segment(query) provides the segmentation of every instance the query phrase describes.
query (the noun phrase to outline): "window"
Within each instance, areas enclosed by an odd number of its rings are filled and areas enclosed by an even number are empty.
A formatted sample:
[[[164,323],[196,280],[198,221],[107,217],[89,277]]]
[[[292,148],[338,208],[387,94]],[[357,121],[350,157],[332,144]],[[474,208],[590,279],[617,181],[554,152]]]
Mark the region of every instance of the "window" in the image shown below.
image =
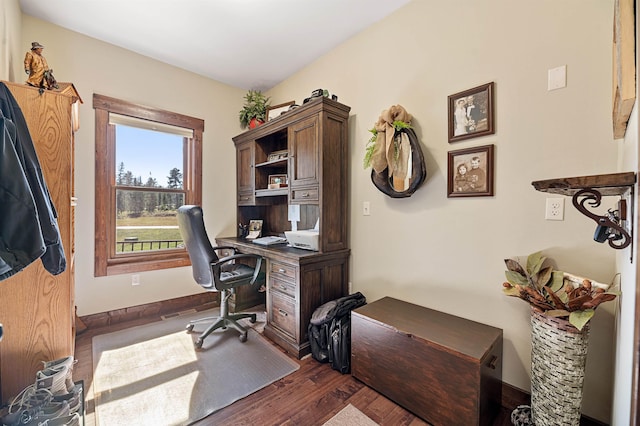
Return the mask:
[[[202,135],[205,121],[175,113],[133,104],[94,93],[93,105],[95,112],[96,151],[95,260],[95,276],[102,276],[168,268],[189,265],[188,255],[183,248],[176,217],[177,208],[185,204],[201,204]]]

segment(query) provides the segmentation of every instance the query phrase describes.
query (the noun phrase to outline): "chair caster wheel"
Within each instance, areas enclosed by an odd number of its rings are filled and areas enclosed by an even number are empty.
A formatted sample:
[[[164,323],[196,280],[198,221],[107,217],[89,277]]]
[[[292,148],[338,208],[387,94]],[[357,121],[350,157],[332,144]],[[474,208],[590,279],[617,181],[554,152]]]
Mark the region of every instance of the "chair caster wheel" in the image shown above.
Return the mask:
[[[239,337],[239,340],[243,343],[247,341],[247,332],[242,333]]]
[[[186,331],[189,332],[191,332],[194,328],[194,324],[188,324],[186,327]]]
[[[203,344],[203,340],[202,338],[198,338],[195,342],[194,345],[196,349],[201,349]]]
[[[248,319],[250,319],[250,323],[255,323],[257,319],[257,318],[256,314],[252,314],[250,318]]]

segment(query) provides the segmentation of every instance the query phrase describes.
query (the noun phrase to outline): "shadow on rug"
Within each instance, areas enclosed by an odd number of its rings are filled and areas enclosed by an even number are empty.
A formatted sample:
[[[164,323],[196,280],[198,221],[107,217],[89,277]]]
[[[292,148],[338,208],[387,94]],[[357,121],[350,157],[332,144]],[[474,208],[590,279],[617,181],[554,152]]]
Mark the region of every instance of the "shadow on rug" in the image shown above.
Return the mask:
[[[185,332],[185,325],[190,320],[205,316],[212,312],[202,312],[197,314],[185,315],[112,333],[93,337],[94,387],[97,423],[106,426],[127,424],[146,425],[183,425],[192,423],[282,378],[298,369],[299,365],[274,347],[252,328],[249,328],[248,339],[244,344],[238,340],[239,333],[232,329],[226,331],[218,330],[206,338],[202,350],[194,350],[194,342],[199,332],[205,329],[208,323],[197,324],[192,333]]]

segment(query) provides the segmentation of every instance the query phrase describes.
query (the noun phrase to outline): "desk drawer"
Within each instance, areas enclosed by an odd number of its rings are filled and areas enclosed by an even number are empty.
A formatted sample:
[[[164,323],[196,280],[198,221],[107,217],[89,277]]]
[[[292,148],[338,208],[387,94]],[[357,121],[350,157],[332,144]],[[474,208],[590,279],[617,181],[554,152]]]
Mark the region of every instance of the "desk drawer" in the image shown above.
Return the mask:
[[[237,204],[240,205],[255,205],[255,196],[253,192],[249,192],[241,192],[237,194]]]
[[[271,261],[269,271],[273,274],[278,274],[289,279],[294,280],[296,279],[297,271],[297,267],[275,261]]]
[[[295,299],[296,293],[296,283],[280,279],[272,275],[269,280],[268,287],[269,285],[269,291],[277,291],[289,296]]]
[[[312,188],[296,189],[291,189],[291,198],[293,202],[299,202],[297,203],[308,201],[319,201],[319,192],[318,187],[310,187]]]
[[[271,309],[269,313],[270,318],[269,322],[283,331],[292,337],[296,336],[295,335],[296,320],[295,313],[295,304],[293,299],[282,294],[276,291],[270,293],[271,303]]]

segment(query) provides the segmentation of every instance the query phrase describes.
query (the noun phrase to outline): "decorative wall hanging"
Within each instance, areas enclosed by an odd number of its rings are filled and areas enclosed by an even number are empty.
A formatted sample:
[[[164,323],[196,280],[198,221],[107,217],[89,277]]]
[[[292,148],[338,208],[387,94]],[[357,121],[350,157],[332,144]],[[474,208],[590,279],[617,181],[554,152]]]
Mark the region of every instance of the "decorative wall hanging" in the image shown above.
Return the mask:
[[[367,145],[363,164],[365,168],[372,167],[371,178],[374,185],[382,192],[392,198],[401,198],[410,197],[424,181],[427,175],[422,151],[416,134],[411,125],[412,116],[401,105],[393,105],[387,110],[383,110],[378,120],[370,131],[372,136]]]
[[[494,124],[494,108],[493,95],[494,83],[493,82],[448,96],[448,133],[449,143],[456,142],[462,140],[495,133]]]
[[[448,152],[448,197],[460,197],[493,196],[494,194],[493,187],[494,163],[493,159],[494,145],[487,145],[478,147],[470,148]]]

